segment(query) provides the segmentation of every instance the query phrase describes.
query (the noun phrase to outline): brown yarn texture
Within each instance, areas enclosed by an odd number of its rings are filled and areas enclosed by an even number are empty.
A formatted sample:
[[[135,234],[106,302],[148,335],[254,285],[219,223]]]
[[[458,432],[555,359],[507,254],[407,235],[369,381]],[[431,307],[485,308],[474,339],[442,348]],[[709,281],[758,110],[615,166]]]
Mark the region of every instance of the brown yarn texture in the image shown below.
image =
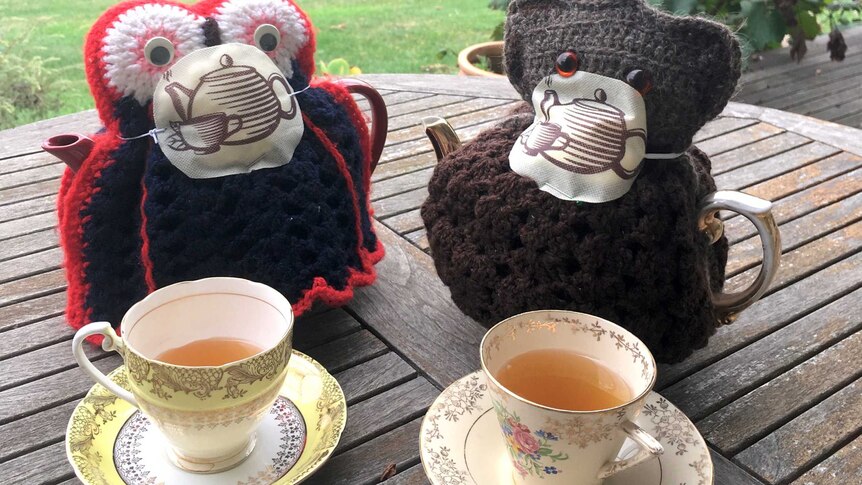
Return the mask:
[[[697,228],[697,202],[715,189],[708,157],[693,146],[676,160],[646,160],[631,190],[621,198],[601,205],[564,201],[539,190],[534,181],[510,171],[508,156],[518,136],[534,122],[532,107],[525,103],[505,119],[438,163],[429,185],[429,197],[421,209],[438,275],[451,290],[453,301],[470,317],[488,326],[514,314],[537,309],[569,309],[593,314],[623,325],[644,341],[660,362],[677,362],[704,345],[724,318],[711,304],[710,293],[723,285],[728,246],[724,236],[714,246]],[[573,48],[580,54],[582,70],[620,79],[632,68],[649,69],[656,85],[645,97],[648,116],[648,151],[684,151],[699,128],[723,110],[739,77],[739,46],[729,31],[718,24],[701,19],[669,17],[646,6],[639,0],[515,0],[510,6],[506,35],[506,58],[511,82],[527,100],[538,82],[552,71],[557,54]]]

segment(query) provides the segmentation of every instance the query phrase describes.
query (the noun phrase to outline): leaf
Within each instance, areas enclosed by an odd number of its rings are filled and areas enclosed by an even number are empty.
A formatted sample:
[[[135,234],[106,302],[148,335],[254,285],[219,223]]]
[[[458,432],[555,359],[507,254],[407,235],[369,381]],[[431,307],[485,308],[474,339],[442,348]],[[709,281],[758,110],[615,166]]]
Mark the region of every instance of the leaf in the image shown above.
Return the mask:
[[[805,38],[812,41],[817,35],[821,33],[821,27],[818,23],[815,15],[810,11],[806,10],[802,11],[797,9],[796,18],[804,33]]]
[[[783,19],[777,10],[769,8],[765,0],[744,0],[740,2],[741,9],[741,13],[746,19],[745,25],[741,31],[756,50],[761,50],[767,47],[774,46],[781,42],[787,32],[787,27]]]
[[[554,452],[549,448],[543,447],[538,450],[538,454],[544,456],[548,456],[552,454]]]

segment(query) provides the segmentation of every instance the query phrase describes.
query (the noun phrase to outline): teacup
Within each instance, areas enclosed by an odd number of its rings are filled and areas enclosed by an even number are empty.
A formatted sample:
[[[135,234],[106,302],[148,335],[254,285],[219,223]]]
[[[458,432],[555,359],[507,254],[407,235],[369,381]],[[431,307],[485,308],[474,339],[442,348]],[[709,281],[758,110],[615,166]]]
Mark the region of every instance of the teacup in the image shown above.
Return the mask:
[[[173,463],[184,470],[201,473],[217,472],[237,465],[251,453],[255,444],[255,431],[277,397],[287,373],[286,369],[292,350],[293,314],[289,302],[277,291],[265,285],[237,278],[210,278],[180,283],[159,289],[131,307],[123,317],[120,327],[121,339],[107,322],[92,323],[81,328],[73,339],[74,355],[81,368],[100,384],[141,410],[159,429],[167,442],[167,452]],[[169,364],[156,359],[164,352],[198,340],[212,338],[240,339],[263,349],[254,356],[217,366],[183,366]],[[131,393],[120,387],[95,368],[85,355],[82,345],[86,337],[104,334],[102,348],[121,353],[128,371]]]
[[[664,450],[659,442],[634,423],[656,381],[656,364],[650,352],[642,342],[623,328],[604,319],[578,312],[545,310],[524,313],[502,321],[490,329],[482,340],[480,354],[482,368],[487,378],[491,399],[511,458],[513,482],[520,485],[557,484],[578,485],[596,485],[612,475],[660,455]],[[501,369],[513,358],[528,351],[563,349],[591,358],[613,371],[625,382],[631,392],[632,399],[616,407],[591,411],[580,411],[557,409],[530,401],[504,387],[497,379]],[[627,436],[638,445],[638,452],[624,459],[615,459]]]

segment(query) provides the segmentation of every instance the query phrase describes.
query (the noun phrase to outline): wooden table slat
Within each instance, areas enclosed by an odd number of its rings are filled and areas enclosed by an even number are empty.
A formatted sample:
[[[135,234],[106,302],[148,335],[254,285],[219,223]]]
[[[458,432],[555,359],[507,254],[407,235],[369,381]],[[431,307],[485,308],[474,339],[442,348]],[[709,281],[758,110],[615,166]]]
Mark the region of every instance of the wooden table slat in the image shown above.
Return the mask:
[[[769,291],[775,291],[802,278],[806,275],[836,262],[857,251],[862,247],[862,222],[858,221],[812,241],[807,244],[783,254],[781,264],[770,287]],[[731,292],[740,291],[749,285],[760,271],[760,256],[753,256],[751,263],[755,266],[741,273],[734,271],[728,273],[734,275],[726,281],[725,291]]]
[[[376,483],[386,468],[393,463],[399,469],[407,464],[414,465],[419,455],[419,442],[418,437],[422,419],[418,418],[383,435],[370,440],[346,452],[332,458],[323,466],[319,472],[310,477],[306,483],[313,485],[364,485]]]
[[[343,371],[335,375],[344,392],[348,405],[364,400],[383,389],[387,389],[416,377],[417,371],[395,353],[390,352],[378,357]]]
[[[661,391],[663,396],[670,400],[693,420],[699,420],[783,372],[862,328],[862,288],[794,322]],[[849,374],[862,373],[862,368],[857,369],[848,367],[844,371]]]
[[[0,307],[19,302],[32,298],[46,295],[64,290],[66,286],[65,273],[61,268],[53,270],[24,278],[7,283],[0,284]]]
[[[782,224],[834,203],[862,191],[862,167],[849,173],[826,181],[820,184],[795,193],[789,196],[773,202],[772,213],[777,223]],[[752,236],[755,232],[750,227],[746,228],[749,224],[744,217],[737,215],[725,221],[725,231],[732,244]],[[756,190],[746,190],[750,195],[759,196]]]
[[[34,215],[37,215],[56,210],[56,194],[46,196],[17,203],[0,206],[0,223],[12,221]],[[6,230],[0,229],[0,235]]]
[[[308,351],[308,355],[315,359],[331,372],[339,372],[359,363],[381,356],[387,351],[387,346],[367,330],[360,331],[331,341]]]
[[[52,228],[56,227],[58,222],[56,211],[50,211],[27,217],[0,223],[0,241],[13,238],[13,237]]]
[[[466,126],[474,123],[478,120],[486,120],[489,112],[501,112],[498,107],[511,105],[512,101],[476,98],[449,105],[429,108],[420,112],[395,118],[391,123],[389,135],[387,137],[386,147],[389,148],[402,143],[422,138],[425,134],[422,124],[422,119],[427,116],[437,116],[445,118],[454,125]]]
[[[707,347],[696,351],[687,359],[679,364],[669,365],[660,364],[657,388],[661,389],[703,368],[760,338],[779,329],[859,288],[862,284],[858,277],[862,268],[862,253],[858,253],[817,272],[794,284],[763,298],[744,311],[733,324],[719,328],[716,334],[712,336]]]
[[[56,293],[44,296],[0,308],[0,336],[3,331],[32,323],[62,313],[66,303],[66,298],[65,293]]]
[[[78,368],[74,368],[0,392],[0,433],[5,424],[22,418],[22,411],[28,415],[48,409],[63,403],[82,398],[93,384],[91,378]],[[94,362],[95,367],[105,373],[109,372],[123,363],[120,355],[112,354],[105,358]]]
[[[767,123],[760,122],[756,124],[709,139],[695,145],[711,157],[716,156],[734,149],[757,142],[766,138],[775,136],[785,131]]]
[[[14,258],[57,247],[58,243],[58,238],[54,229],[48,229],[21,236],[17,236],[3,240],[0,246],[0,262],[4,262]]]
[[[12,188],[24,186],[47,180],[51,180],[59,178],[65,170],[65,165],[59,164],[52,164],[2,175],[0,175],[0,191],[7,190]]]
[[[792,484],[794,485],[845,485],[862,483],[862,434],[806,473]]]
[[[698,428],[707,440],[728,455],[734,455],[822,400],[827,396],[858,378],[862,364],[862,332],[857,332],[776,377],[697,423]],[[856,369],[855,374],[846,369]]]
[[[52,178],[39,182],[20,186],[3,190],[0,190],[0,206],[13,203],[53,194],[58,192],[60,184],[60,178]]]
[[[9,484],[35,484],[61,480],[69,477],[72,472],[71,467],[65,459],[59,457],[65,458],[65,443],[61,441],[23,456],[11,460],[0,466],[0,483]]]
[[[374,437],[424,415],[440,391],[422,377],[417,377],[411,380],[356,404],[349,409],[348,418],[349,424],[343,434],[335,453],[341,453],[354,447]]]
[[[711,158],[712,174],[718,176],[724,173],[742,168],[765,159],[777,156],[811,142],[809,139],[791,132],[785,132],[724,152]]]
[[[862,425],[862,378],[834,394],[736,456],[735,460],[757,473],[761,477],[773,483],[782,483],[794,479],[831,454],[832,449],[839,448],[856,437]]]
[[[387,485],[425,485],[430,483],[425,474],[424,469],[420,463],[404,471],[400,471],[394,476],[384,482]]]
[[[387,248],[387,256],[377,265],[378,279],[374,285],[359,290],[349,308],[367,325],[384,338],[420,369],[441,389],[467,374],[479,368],[478,345],[485,332],[484,328],[464,316],[451,300],[448,290],[436,276],[429,256],[377,222],[375,228],[379,238]],[[411,292],[408,288],[421,288],[421,292]],[[387,299],[386,294],[399,296]]]
[[[715,477],[714,485],[762,485],[762,482],[751,475],[710,447],[710,453],[713,463]]]
[[[743,190],[750,186],[763,182],[769,181],[779,176],[793,171],[832,156],[842,153],[839,149],[819,142],[811,142],[771,156],[736,169],[715,175],[715,181],[717,186],[724,189]]]
[[[705,124],[703,128],[697,132],[693,139],[693,143],[697,144],[708,139],[712,138],[756,124],[759,120],[751,118],[720,117]]]
[[[452,117],[444,117],[456,130],[462,140],[468,140],[472,136],[465,134],[467,129],[479,126],[479,130],[474,129],[475,133],[495,125],[512,110],[516,103],[508,102],[502,103],[496,102],[494,106]],[[398,136],[393,138],[392,143],[384,150],[381,160],[381,164],[407,157],[413,156],[432,147],[421,124],[398,132]],[[427,114],[433,116],[441,116],[445,113],[432,112]]]

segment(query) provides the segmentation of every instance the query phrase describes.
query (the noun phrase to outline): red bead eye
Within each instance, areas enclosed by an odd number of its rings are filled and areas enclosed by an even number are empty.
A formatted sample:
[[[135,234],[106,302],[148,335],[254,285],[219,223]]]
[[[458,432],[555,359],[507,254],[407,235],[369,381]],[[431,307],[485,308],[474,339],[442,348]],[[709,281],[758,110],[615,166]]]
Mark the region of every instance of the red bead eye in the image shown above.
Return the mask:
[[[572,51],[567,51],[562,53],[557,57],[555,65],[556,69],[560,76],[567,78],[573,76],[577,71],[579,67],[579,60],[576,52]]]
[[[647,94],[653,87],[653,81],[652,77],[648,71],[639,69],[635,69],[626,74],[626,82],[643,96]]]

